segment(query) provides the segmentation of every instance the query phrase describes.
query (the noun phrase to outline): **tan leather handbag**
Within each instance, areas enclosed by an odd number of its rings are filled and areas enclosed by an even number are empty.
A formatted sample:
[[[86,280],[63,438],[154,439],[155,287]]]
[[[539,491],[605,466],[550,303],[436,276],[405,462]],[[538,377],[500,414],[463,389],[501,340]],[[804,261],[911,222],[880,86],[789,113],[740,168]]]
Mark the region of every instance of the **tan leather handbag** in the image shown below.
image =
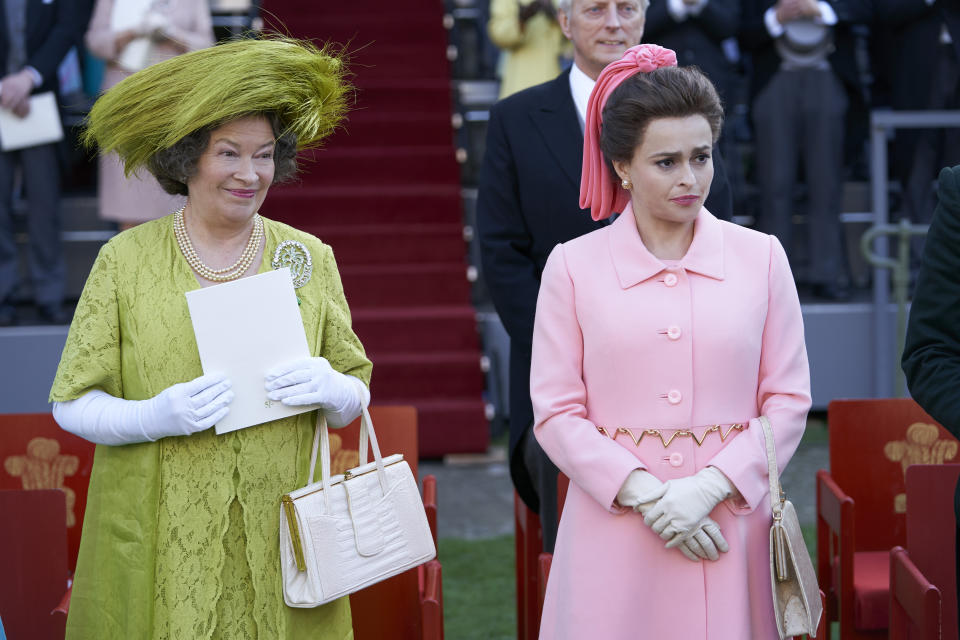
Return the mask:
[[[787,500],[780,486],[774,439],[770,421],[762,415],[759,419],[765,437],[770,489],[770,500],[773,517],[773,524],[770,530],[770,554],[772,593],[777,625],[781,640],[792,636],[805,634],[815,637],[822,611],[822,606],[817,579],[811,559],[806,547],[797,515],[793,504]]]

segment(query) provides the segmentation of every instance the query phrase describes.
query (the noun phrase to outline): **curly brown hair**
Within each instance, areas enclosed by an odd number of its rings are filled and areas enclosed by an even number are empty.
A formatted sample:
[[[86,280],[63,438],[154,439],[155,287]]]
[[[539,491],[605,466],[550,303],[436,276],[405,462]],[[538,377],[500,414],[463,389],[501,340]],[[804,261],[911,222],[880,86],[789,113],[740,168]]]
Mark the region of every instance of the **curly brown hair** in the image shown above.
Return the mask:
[[[147,167],[167,193],[178,195],[188,195],[187,181],[196,174],[199,159],[208,146],[211,132],[226,123],[219,123],[198,129],[182,138],[173,145],[156,153],[147,160]],[[235,119],[252,116],[258,116],[266,118],[270,125],[276,140],[274,155],[275,172],[272,185],[288,181],[297,175],[297,139],[295,134],[283,131],[283,127],[275,114],[267,112],[246,114]]]

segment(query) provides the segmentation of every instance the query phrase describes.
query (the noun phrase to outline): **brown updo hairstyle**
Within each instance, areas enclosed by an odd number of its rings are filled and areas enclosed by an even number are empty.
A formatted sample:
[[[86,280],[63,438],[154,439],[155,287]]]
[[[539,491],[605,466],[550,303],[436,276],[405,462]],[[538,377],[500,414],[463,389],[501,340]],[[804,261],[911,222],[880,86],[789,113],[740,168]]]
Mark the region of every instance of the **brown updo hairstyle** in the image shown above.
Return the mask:
[[[147,162],[147,167],[167,193],[178,195],[188,195],[187,181],[196,174],[199,159],[208,146],[211,132],[227,123],[223,122],[198,129],[185,136],[170,147],[154,154]],[[244,114],[230,121],[251,116],[265,118],[270,124],[276,143],[273,157],[275,169],[272,185],[291,180],[297,174],[297,136],[292,133],[284,133],[281,123],[275,114],[269,112]]]
[[[638,73],[626,79],[611,93],[603,110],[600,141],[600,147],[612,176],[617,177],[613,162],[629,163],[633,157],[635,150],[642,142],[643,136],[651,121],[660,118],[684,118],[690,116],[701,115],[706,119],[711,129],[713,144],[718,140],[723,122],[723,110],[721,101],[715,88],[708,78],[695,66],[681,67],[663,67],[647,73]]]

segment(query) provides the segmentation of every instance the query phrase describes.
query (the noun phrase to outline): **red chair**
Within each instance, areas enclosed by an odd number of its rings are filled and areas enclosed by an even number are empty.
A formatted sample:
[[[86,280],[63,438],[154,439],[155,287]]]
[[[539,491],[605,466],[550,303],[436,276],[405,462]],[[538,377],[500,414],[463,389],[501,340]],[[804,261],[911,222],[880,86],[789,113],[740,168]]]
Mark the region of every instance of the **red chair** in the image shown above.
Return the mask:
[[[897,546],[890,551],[890,609],[889,636],[890,640],[941,640],[941,615],[942,603],[940,590],[930,582],[911,560],[910,556],[903,547]],[[942,635],[943,639],[957,636]]]
[[[70,572],[75,569],[87,496],[87,489],[93,462],[95,445],[63,430],[57,425],[50,413],[29,414],[0,414],[0,490],[62,489],[65,494],[65,508],[68,548],[67,558]]]
[[[354,634],[356,640],[378,640],[385,638],[400,640],[443,640],[442,589],[442,569],[440,561],[436,559],[421,566],[367,588],[350,596]],[[370,406],[370,412],[382,454],[402,453],[416,477],[418,468],[417,410],[411,406]],[[358,464],[358,449],[346,448],[345,442],[358,447],[360,419],[331,433],[331,449],[332,473],[338,473]],[[436,478],[431,475],[423,479],[424,502],[435,543],[437,539],[436,522]],[[368,452],[367,460],[372,459],[372,452]]]
[[[51,615],[60,602],[67,587],[68,573],[66,512],[66,497],[63,490],[8,490],[0,491],[0,605],[0,614],[5,632],[10,639],[27,638],[34,640],[62,640],[65,633],[66,616]]]
[[[826,593],[825,616],[828,624],[839,619],[840,637],[846,640],[885,637],[889,621],[890,548],[906,544],[906,515],[905,470],[911,464],[922,462],[940,462],[954,458],[958,450],[958,441],[940,426],[911,399],[881,399],[877,400],[834,400],[828,409],[830,472],[823,470],[817,472],[817,564],[819,583]]]
[[[516,492],[514,496],[516,579],[516,588],[518,640],[537,640],[539,632],[540,609],[539,604],[539,558],[542,553],[542,530],[539,516],[528,508]]]
[[[908,505],[907,514],[907,549],[912,560],[928,579],[938,588],[945,603],[942,615],[942,634],[944,638],[955,638],[960,636],[960,623],[958,623],[956,565],[956,520],[951,515],[954,511],[954,492],[960,478],[960,464],[924,465],[911,465],[907,471],[906,481]]]

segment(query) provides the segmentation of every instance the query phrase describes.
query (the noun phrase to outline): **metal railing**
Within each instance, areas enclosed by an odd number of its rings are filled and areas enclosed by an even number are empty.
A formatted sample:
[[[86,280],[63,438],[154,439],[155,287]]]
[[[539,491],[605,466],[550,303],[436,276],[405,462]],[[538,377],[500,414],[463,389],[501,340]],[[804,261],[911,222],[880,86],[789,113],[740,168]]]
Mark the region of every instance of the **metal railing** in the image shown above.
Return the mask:
[[[861,245],[867,259],[873,266],[874,338],[874,397],[889,397],[895,392],[901,396],[904,391],[900,362],[906,325],[906,297],[909,284],[909,247],[899,253],[897,258],[889,258],[888,235],[899,235],[901,248],[905,240],[909,245],[909,237],[923,234],[927,231],[907,220],[898,225],[889,225],[888,174],[888,160],[887,145],[889,133],[897,129],[960,128],[960,111],[872,111],[871,118],[871,188],[874,217],[874,225],[865,235]],[[895,279],[895,296],[897,282],[903,283],[902,302],[898,300],[896,335],[890,326],[889,310],[890,298],[890,281],[888,269],[893,270]]]

